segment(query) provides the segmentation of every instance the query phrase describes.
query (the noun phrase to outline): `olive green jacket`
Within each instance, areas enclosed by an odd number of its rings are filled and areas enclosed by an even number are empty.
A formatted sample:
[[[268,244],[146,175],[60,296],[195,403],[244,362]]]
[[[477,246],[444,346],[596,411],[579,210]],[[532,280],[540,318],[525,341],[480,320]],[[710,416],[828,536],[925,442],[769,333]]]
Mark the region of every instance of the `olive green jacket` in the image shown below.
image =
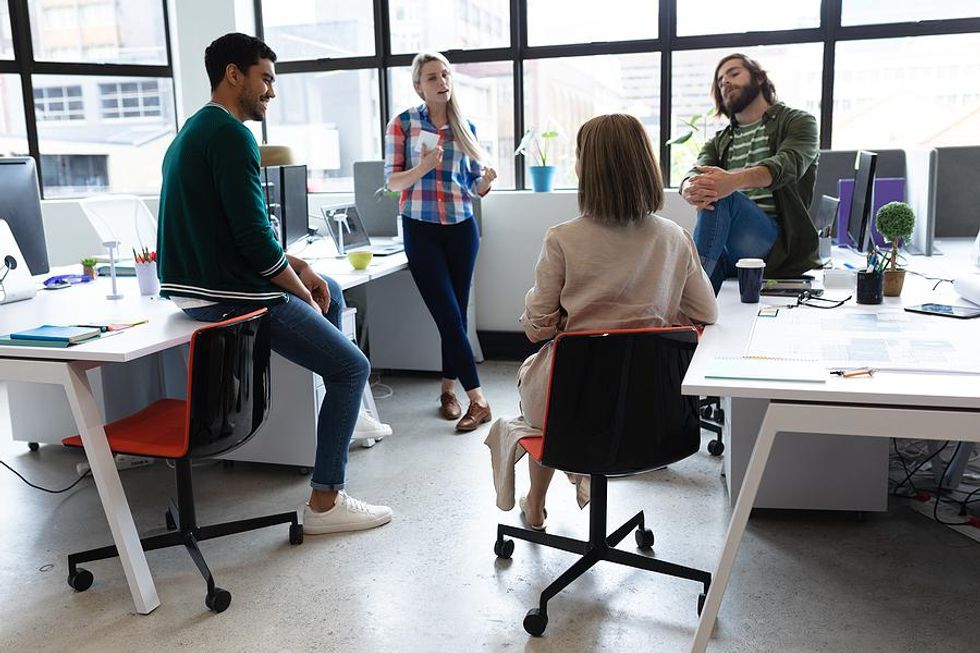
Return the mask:
[[[768,189],[772,191],[777,211],[776,219],[780,228],[779,235],[766,259],[766,276],[772,278],[798,276],[808,270],[820,267],[818,252],[818,239],[816,229],[809,216],[808,208],[812,199],[819,152],[816,120],[811,114],[776,103],[767,110],[762,118],[769,143],[770,156],[755,164],[765,166],[771,174],[772,182]],[[731,145],[734,139],[733,124],[717,132],[703,147],[698,157],[698,166],[715,166],[727,169]],[[697,174],[692,168],[687,177]]]

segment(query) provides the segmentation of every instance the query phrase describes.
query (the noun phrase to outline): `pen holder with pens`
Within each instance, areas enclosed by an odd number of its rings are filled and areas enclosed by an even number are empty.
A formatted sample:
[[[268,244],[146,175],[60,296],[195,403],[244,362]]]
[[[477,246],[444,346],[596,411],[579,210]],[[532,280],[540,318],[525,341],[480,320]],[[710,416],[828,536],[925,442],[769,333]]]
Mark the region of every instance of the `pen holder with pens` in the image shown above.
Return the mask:
[[[135,262],[135,270],[141,296],[158,295],[160,288],[159,281],[157,277],[157,264],[155,260],[147,262]]]
[[[881,304],[883,295],[883,275],[881,271],[874,270],[870,271],[864,270],[856,272],[856,301],[860,304]]]

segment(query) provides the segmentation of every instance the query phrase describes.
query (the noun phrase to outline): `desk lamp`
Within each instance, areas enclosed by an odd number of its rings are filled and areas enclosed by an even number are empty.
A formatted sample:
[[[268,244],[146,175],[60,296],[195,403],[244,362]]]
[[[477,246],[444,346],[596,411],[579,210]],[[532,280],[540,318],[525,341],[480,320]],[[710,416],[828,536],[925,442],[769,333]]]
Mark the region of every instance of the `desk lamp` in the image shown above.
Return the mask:
[[[110,240],[102,243],[107,249],[109,256],[110,269],[111,287],[111,293],[106,295],[107,299],[112,300],[121,299],[123,295],[117,292],[116,269],[116,251],[121,242]]]

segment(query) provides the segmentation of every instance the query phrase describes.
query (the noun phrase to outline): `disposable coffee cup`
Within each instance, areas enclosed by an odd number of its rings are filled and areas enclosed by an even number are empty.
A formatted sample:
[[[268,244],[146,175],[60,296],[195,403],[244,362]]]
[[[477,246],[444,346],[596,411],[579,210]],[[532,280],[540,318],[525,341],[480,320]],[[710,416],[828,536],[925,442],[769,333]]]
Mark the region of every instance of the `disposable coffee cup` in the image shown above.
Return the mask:
[[[759,303],[765,262],[765,260],[757,258],[741,258],[736,264],[738,275],[739,289],[742,303]]]

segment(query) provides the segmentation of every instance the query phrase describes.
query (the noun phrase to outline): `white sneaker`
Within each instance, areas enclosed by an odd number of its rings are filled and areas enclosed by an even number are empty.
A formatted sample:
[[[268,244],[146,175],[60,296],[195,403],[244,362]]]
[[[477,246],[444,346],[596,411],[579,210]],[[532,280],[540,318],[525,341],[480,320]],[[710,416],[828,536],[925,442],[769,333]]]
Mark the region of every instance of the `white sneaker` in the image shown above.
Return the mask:
[[[304,533],[310,535],[365,530],[384,525],[390,521],[393,513],[390,507],[371,505],[353,498],[342,491],[338,494],[334,507],[324,512],[316,512],[307,504],[304,509],[303,522]]]
[[[392,430],[390,425],[381,422],[373,417],[370,413],[365,410],[361,410],[356,423],[352,437],[354,439],[358,439],[379,438],[392,435]]]

